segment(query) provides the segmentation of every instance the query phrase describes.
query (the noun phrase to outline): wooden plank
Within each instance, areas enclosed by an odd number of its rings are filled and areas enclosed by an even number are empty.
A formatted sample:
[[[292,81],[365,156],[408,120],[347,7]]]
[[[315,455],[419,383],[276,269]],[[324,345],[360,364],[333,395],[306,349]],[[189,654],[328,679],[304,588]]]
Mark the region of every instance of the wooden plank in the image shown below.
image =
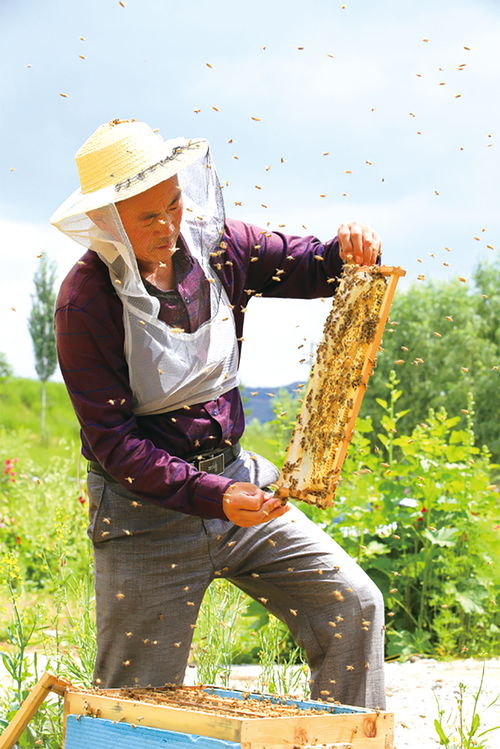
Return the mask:
[[[318,745],[297,745],[292,749],[353,749],[352,743],[348,742],[343,742],[339,743],[335,742],[335,743],[325,743]],[[290,749],[290,745],[276,744],[257,745],[255,744],[249,745],[241,744],[242,749]]]
[[[66,681],[57,678],[46,671],[32,689],[12,720],[0,737],[0,749],[11,749],[21,735],[23,731],[40,706],[46,698],[51,690],[61,695],[66,691],[68,684]]]
[[[241,744],[241,749],[372,749],[375,747],[383,746],[383,749],[394,749],[394,743],[379,744],[381,743],[373,744],[374,739],[366,738],[355,739],[353,742],[329,742],[318,744],[295,745],[285,744],[258,744],[254,743],[250,744],[244,743]]]
[[[392,745],[385,740],[393,725],[393,715],[388,713],[376,713],[366,714],[321,715],[315,716],[266,718],[255,720],[243,720],[241,730],[241,740],[242,748],[247,746],[253,748],[275,744],[278,737],[281,744],[288,748],[310,744],[335,743],[351,743],[354,749],[387,749]]]
[[[240,749],[240,743],[231,741],[192,734],[115,722],[110,720],[76,715],[68,715],[66,727],[66,739],[64,745],[64,749],[113,749],[118,746],[122,749],[164,749],[166,745],[179,749],[196,749],[196,746],[205,749]]]
[[[159,705],[75,691],[67,691],[65,698],[65,714],[85,715],[140,725],[176,731],[185,732],[187,728],[195,734],[239,742],[242,722],[239,718],[229,717],[198,711],[175,708],[163,705]]]
[[[293,749],[371,749],[374,745],[372,739],[361,739],[354,742],[348,742],[329,742],[320,744],[294,745]],[[248,744],[245,743],[240,745],[242,749],[292,749],[290,744],[254,744],[256,743]],[[384,749],[394,749],[393,743],[384,745]]]
[[[402,267],[398,266],[378,266],[377,270],[384,275],[388,275],[400,276],[402,277],[406,275],[406,271]],[[362,267],[367,267],[365,266],[359,266]]]

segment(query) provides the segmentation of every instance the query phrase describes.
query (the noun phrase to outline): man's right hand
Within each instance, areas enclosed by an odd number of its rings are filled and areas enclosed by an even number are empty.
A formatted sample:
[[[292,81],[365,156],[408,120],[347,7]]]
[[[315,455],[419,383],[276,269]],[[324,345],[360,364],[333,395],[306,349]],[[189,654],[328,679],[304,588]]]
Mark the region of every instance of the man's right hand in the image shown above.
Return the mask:
[[[227,518],[235,524],[241,527],[250,527],[267,522],[284,514],[290,510],[289,505],[282,505],[279,498],[270,493],[266,493],[254,484],[242,482],[238,482],[231,485],[223,496],[223,509]]]

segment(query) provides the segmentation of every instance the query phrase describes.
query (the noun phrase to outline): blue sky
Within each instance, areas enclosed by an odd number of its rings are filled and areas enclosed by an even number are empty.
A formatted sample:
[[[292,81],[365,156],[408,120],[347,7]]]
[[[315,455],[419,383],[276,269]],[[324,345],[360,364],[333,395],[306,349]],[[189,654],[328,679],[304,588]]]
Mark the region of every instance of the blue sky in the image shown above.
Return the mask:
[[[406,267],[410,284],[422,272],[429,278],[469,277],[478,260],[495,257],[500,241],[498,132],[500,67],[500,5],[495,2],[356,0],[344,3],[328,0],[262,2],[128,0],[122,8],[117,0],[19,2],[0,5],[1,42],[0,195],[3,271],[0,280],[1,347],[18,375],[35,376],[27,323],[36,257],[42,251],[57,262],[60,280],[80,255],[80,249],[48,225],[51,213],[78,184],[73,153],[97,126],[108,119],[134,117],[159,128],[165,137],[200,136],[209,138],[220,178],[225,183],[226,214],[291,233],[313,233],[325,240],[335,234],[340,222],[356,219],[374,226],[384,238],[384,262]],[[276,386],[307,376],[295,347],[319,339],[328,303],[253,299],[247,315],[241,374],[245,384]]]

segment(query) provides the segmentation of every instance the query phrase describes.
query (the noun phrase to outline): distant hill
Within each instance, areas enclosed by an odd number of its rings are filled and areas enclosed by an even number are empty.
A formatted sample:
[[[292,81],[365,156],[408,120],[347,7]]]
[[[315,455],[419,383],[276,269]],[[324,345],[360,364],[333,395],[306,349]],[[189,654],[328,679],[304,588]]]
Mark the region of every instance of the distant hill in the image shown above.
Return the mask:
[[[275,396],[284,391],[296,397],[296,389],[299,382],[295,382],[288,385],[271,388],[264,387],[254,388],[249,388],[245,386],[240,386],[246,417],[247,424],[255,418],[261,423],[271,421],[275,416],[273,410],[274,400]]]

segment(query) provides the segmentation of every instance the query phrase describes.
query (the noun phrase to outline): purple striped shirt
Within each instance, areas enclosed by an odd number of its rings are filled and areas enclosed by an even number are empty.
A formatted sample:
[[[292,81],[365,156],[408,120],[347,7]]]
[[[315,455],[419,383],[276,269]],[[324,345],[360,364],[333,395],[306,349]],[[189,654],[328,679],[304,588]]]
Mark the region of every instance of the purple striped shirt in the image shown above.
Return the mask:
[[[213,401],[158,415],[136,416],[133,411],[124,346],[123,307],[112,286],[107,268],[94,252],[88,250],[70,271],[61,285],[56,306],[55,325],[60,368],[81,427],[82,453],[86,458],[97,462],[117,481],[142,499],[171,509],[206,518],[225,517],[222,507],[222,495],[231,482],[222,476],[200,472],[182,457],[227,447],[227,439],[234,445],[244,432],[244,415],[239,390],[235,388]],[[245,309],[251,297],[258,293],[264,297],[305,298],[332,296],[337,284],[327,280],[339,277],[342,266],[336,238],[323,244],[313,236],[299,237],[270,232],[237,220],[227,220],[223,240],[224,252],[211,263],[222,281],[234,310],[237,338],[242,336]],[[160,320],[192,332],[209,317],[209,286],[198,263],[187,253],[178,250],[173,256],[177,292],[160,295]]]

